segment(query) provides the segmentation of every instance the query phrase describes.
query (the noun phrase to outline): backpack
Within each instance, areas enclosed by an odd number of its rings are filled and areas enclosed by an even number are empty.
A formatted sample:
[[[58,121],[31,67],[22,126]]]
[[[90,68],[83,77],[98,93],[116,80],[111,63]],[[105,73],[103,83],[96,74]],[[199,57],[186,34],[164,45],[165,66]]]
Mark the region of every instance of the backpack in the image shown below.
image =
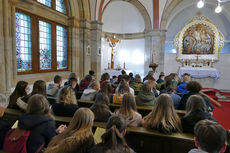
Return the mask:
[[[5,137],[3,146],[3,150],[12,153],[27,153],[27,149],[26,147],[27,141],[29,137],[30,133],[30,130],[24,130],[17,128],[16,129],[12,129],[8,131]],[[44,145],[43,143],[36,151],[35,153],[38,153],[43,149]]]
[[[18,128],[14,129],[12,129],[8,131],[5,137],[3,146],[3,150],[8,152],[15,153],[27,153],[26,143],[27,143],[28,138],[30,134],[30,131],[28,130],[22,130]]]

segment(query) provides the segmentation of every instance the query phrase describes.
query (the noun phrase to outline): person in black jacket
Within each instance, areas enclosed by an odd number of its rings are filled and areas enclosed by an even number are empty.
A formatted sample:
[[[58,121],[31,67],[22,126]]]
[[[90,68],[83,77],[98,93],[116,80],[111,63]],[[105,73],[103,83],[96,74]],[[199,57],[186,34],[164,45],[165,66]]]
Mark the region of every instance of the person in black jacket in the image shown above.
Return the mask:
[[[190,81],[186,86],[185,88],[190,92],[188,93],[183,95],[181,99],[179,109],[181,110],[185,110],[187,101],[190,96],[193,95],[197,94],[201,96],[205,102],[207,107],[208,107],[208,112],[212,112],[214,108],[212,104],[210,103],[208,98],[205,96],[201,94],[200,93],[200,92],[202,88],[202,86],[200,85],[201,84],[195,81]]]
[[[0,150],[3,148],[4,138],[8,130],[9,131],[11,129],[10,125],[4,120],[2,118],[4,114],[4,112],[8,104],[8,100],[7,102],[5,95],[1,94],[0,95]]]
[[[53,119],[50,113],[49,105],[47,100],[46,99],[43,95],[35,94],[29,99],[26,114],[23,115],[19,117],[19,119],[18,128],[24,130],[30,130],[30,134],[28,139],[27,142],[27,152],[29,153],[33,153],[37,151],[41,146],[46,147],[51,139],[56,135],[56,131],[55,127],[53,123]]]
[[[58,97],[58,101],[51,106],[52,110],[55,115],[62,116],[72,117],[78,108],[77,102],[76,98],[75,93],[72,88],[73,87],[68,86],[64,86],[59,92]]]
[[[207,109],[208,109],[203,99],[200,95],[193,95],[191,96],[190,96],[187,102],[186,107],[186,113],[182,120],[183,133],[184,132],[189,133],[193,133],[194,126],[195,126],[198,121],[206,119],[211,120],[217,122],[217,120],[212,117],[208,112]]]

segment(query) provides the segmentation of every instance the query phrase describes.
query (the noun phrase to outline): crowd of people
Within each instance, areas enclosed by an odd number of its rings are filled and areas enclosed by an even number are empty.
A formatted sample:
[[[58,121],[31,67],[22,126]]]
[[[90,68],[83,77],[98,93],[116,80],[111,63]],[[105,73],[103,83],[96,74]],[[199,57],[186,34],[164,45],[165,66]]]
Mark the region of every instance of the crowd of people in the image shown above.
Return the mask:
[[[102,74],[100,82],[96,81],[94,76],[94,72],[90,71],[79,84],[75,73],[71,73],[67,81],[62,87],[62,77],[57,74],[54,78],[54,83],[49,84],[46,89],[46,82],[42,80],[35,80],[31,94],[27,81],[19,81],[14,90],[7,100],[3,94],[0,94],[0,150],[4,150],[8,152],[15,152],[15,148],[19,152],[37,153],[41,152],[50,153],[56,153],[63,152],[70,153],[74,152],[83,153],[133,153],[135,151],[129,147],[125,140],[126,126],[141,126],[158,131],[162,133],[169,134],[178,132],[193,133],[195,137],[195,143],[198,149],[193,149],[188,153],[203,153],[208,152],[213,153],[224,152],[227,147],[227,138],[228,132],[220,125],[216,119],[211,116],[214,108],[209,97],[205,96],[201,91],[202,87],[197,81],[191,81],[190,74],[184,74],[181,81],[176,73],[172,73],[166,77],[162,71],[157,81],[153,76],[154,72],[150,71],[146,77],[142,80],[138,73],[134,78],[131,72],[128,76],[124,70],[121,75],[112,77],[107,73]],[[18,123],[17,128],[11,129],[10,124],[2,119],[3,115],[6,108],[16,109],[21,110],[24,114],[18,118]],[[95,145],[92,128],[94,121],[106,122],[106,132],[101,136],[102,142]],[[73,117],[69,125],[61,125],[55,129],[54,122],[54,115],[59,116]],[[137,106],[147,106],[152,107],[152,111],[146,116],[143,116],[137,111]],[[77,99],[94,101],[93,105],[89,108],[83,108],[78,106]],[[120,108],[112,112],[109,106],[112,103],[120,105]],[[57,101],[50,106],[47,97],[55,97]],[[176,112],[177,109],[187,112],[181,119]]]

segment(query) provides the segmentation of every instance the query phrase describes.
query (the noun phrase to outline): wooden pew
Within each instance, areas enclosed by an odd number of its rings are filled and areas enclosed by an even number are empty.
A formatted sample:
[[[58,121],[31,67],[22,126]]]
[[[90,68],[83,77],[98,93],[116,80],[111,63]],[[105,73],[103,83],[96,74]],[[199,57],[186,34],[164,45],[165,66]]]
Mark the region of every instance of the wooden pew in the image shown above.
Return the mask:
[[[137,106],[137,110],[143,117],[147,115],[152,111],[152,107],[142,106]],[[78,100],[78,103],[80,107],[86,107],[88,108],[92,106],[94,102],[94,101]],[[112,112],[116,111],[115,110],[120,108],[120,105],[114,104],[109,104],[109,106]],[[181,117],[183,117],[185,115],[185,111],[183,110],[176,110],[177,114]]]
[[[186,153],[193,148],[195,148],[194,139],[192,134],[179,133],[175,133],[170,135],[160,133],[157,131],[149,129],[147,129],[143,127],[127,127],[127,132],[125,136],[127,142],[132,149],[139,153]],[[68,117],[55,116],[55,120],[58,125],[63,124],[68,124],[68,121],[69,123],[71,119],[72,118]],[[94,122],[94,129],[97,127],[105,128],[106,127],[106,123],[102,122]]]
[[[127,132],[125,137],[129,146],[139,153],[185,153],[189,151],[190,149],[195,148],[194,142],[192,134],[179,133],[175,133],[170,135],[162,134],[157,131],[140,127],[127,127]],[[6,118],[9,122],[13,123],[19,118],[17,117],[23,113],[19,111],[12,109],[6,109],[4,117],[5,120]],[[72,118],[68,117],[54,116],[54,119],[56,123],[56,127],[57,126],[61,124],[65,124],[68,125]],[[94,128],[99,127],[105,128],[105,123],[103,122],[94,122]]]

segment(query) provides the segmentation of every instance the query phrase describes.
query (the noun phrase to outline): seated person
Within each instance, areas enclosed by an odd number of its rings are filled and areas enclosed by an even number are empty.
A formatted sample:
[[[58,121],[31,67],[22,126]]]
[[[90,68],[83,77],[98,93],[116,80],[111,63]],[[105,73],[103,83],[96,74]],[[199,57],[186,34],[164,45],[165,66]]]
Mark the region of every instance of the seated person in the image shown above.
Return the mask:
[[[134,96],[135,94],[134,89],[129,86],[130,80],[130,79],[129,75],[122,75],[122,79],[119,84],[115,91],[115,93],[118,93],[118,90],[122,80],[124,80],[127,84],[129,88],[129,93],[133,94]]]
[[[82,80],[81,80],[80,84],[79,91],[83,91],[88,88],[89,85],[92,80],[92,76],[90,75],[86,75],[84,79]]]
[[[113,100],[113,96],[112,91],[113,89],[110,82],[105,81],[104,83],[103,81],[102,87],[101,87],[99,92],[96,94],[101,93],[106,94],[109,98],[109,102],[112,102]]]
[[[103,73],[101,77],[100,86],[101,88],[102,86],[102,84],[107,81],[108,82],[110,82],[110,77],[109,73]]]
[[[16,130],[29,130],[30,132],[28,139],[26,143],[26,147],[27,153],[32,153],[39,152],[46,147],[51,139],[56,135],[56,131],[53,120],[53,116],[51,115],[49,106],[48,102],[44,96],[39,94],[35,94],[29,98],[28,105],[27,109],[25,114],[19,117],[18,122],[18,128],[7,137],[8,138],[3,141],[7,141],[5,143],[6,145],[8,141],[5,140],[9,140],[13,138],[13,140],[16,141],[14,137],[18,137]],[[8,152],[12,152],[11,147],[12,146],[7,145],[5,146],[4,144],[4,151]]]
[[[130,85],[134,80],[133,73],[131,71],[129,74],[130,81]]]
[[[123,79],[120,83],[117,89],[118,89],[116,93],[113,97],[113,103],[117,104],[121,104],[124,94],[130,93],[130,89],[128,83]]]
[[[112,115],[107,122],[106,127],[106,133],[102,135],[102,142],[98,144],[94,147],[91,149],[90,153],[134,153],[134,151],[130,148],[126,142],[124,137],[126,133],[126,128],[125,119],[120,115]]]
[[[165,78],[164,72],[161,72],[159,76],[159,78],[156,82],[158,83],[156,84],[160,84],[164,82],[164,76]]]
[[[153,77],[153,76],[155,72],[153,71],[149,71],[147,75],[143,78],[143,83],[145,83],[145,81],[149,80],[149,78]]]
[[[86,108],[81,108],[76,111],[76,112],[70,123],[66,129],[60,134],[54,137],[50,142],[48,146],[45,151],[45,153],[85,153],[89,151],[94,145],[94,140],[92,130],[93,123],[94,119],[94,115],[92,111],[90,109]]]
[[[132,81],[132,84],[131,82],[130,87],[134,89],[134,91],[141,91],[142,89],[143,84],[141,78],[139,74],[135,75],[135,77],[134,81]]]
[[[92,81],[95,81],[95,72],[93,70],[89,70],[89,74],[92,78]]]
[[[152,82],[148,81],[146,82],[145,82],[143,86],[142,91],[140,91],[136,97],[136,104],[139,106],[154,106],[154,105],[156,101],[156,99],[154,93],[152,92],[153,86],[152,87]]]
[[[142,118],[141,114],[138,113],[136,107],[135,97],[132,94],[128,93],[123,96],[123,100],[121,104],[120,109],[116,110],[115,113],[115,114],[119,114],[124,116],[126,120],[126,126],[140,126],[141,124]]]
[[[20,109],[20,108],[17,104],[18,97],[19,98],[21,98],[27,96],[30,90],[28,83],[29,82],[22,81],[18,81],[16,87],[13,92],[10,96],[9,99],[9,103],[8,108],[16,109]]]
[[[6,122],[8,121],[3,120],[2,118],[4,114],[5,109],[7,108],[8,102],[5,96],[6,95],[0,94],[0,150],[3,149],[3,145],[5,136],[7,132],[8,131],[11,129],[10,125]]]
[[[71,72],[68,78],[68,82],[67,80],[64,84],[64,86],[71,85],[71,81],[70,83],[71,79],[74,79],[76,81],[76,85],[74,89],[74,90],[79,91],[79,85],[77,80],[77,76],[76,73],[72,72]]]
[[[203,98],[205,102],[207,107],[208,107],[208,112],[212,112],[214,108],[213,105],[212,105],[207,97],[201,94],[200,93],[200,92],[202,88],[202,86],[200,85],[201,84],[195,81],[190,81],[186,86],[187,91],[189,91],[188,93],[183,95],[180,102],[180,106],[179,109],[184,110],[185,110],[186,105],[187,101],[188,98],[192,95],[198,94],[199,95]]]
[[[181,121],[179,117],[175,111],[172,98],[167,94],[162,94],[157,98],[156,102],[155,106],[154,106],[152,111],[150,114],[143,118],[144,119],[143,124],[144,127],[153,129],[163,133],[170,134],[176,132],[181,132]]]
[[[201,120],[207,119],[210,120],[217,122],[216,119],[215,119],[208,113],[208,109],[202,97],[198,95],[193,95],[188,98],[186,106],[186,113],[182,120],[182,122],[183,132],[192,133],[193,133],[193,131],[195,124]]]
[[[110,109],[109,106],[109,98],[105,93],[99,92],[96,97],[96,99],[94,103],[90,108],[93,112],[95,117],[95,121],[99,121],[106,122],[111,115],[113,114]]]
[[[47,95],[54,97],[56,97],[56,96],[58,92],[61,87],[62,81],[62,77],[58,75],[55,75],[54,79],[54,83],[50,83],[48,86],[47,93]]]
[[[194,128],[195,144],[197,148],[198,149],[193,149],[188,152],[191,153],[224,153],[224,152],[226,148],[226,139],[227,135],[225,129],[218,123],[213,121],[207,120],[201,120],[196,124]]]
[[[81,100],[85,100],[94,101],[96,97],[96,95],[100,89],[100,84],[98,82],[94,81],[95,82],[91,82],[87,89],[84,90],[82,96],[81,95]]]
[[[177,92],[183,95],[183,94],[187,94],[188,92],[185,87],[190,80],[191,82],[191,78],[189,74],[185,73],[183,76],[183,82],[180,83],[177,87]]]
[[[116,89],[121,81],[122,81],[122,75],[119,75],[116,82],[113,83],[112,86],[114,89]],[[116,90],[114,90],[114,91],[115,91]]]
[[[35,81],[33,85],[33,89],[31,93],[28,95],[21,98],[18,98],[17,102],[16,102],[20,109],[24,111],[28,110],[27,109],[28,104],[27,103],[30,97],[31,97],[36,94],[40,94],[46,97],[46,82],[42,80],[38,80],[36,81]]]
[[[176,90],[174,89],[173,85],[169,85],[166,87],[166,91],[170,96],[173,100],[174,106],[175,109],[179,109],[180,105],[181,97],[180,96],[176,94]]]
[[[57,102],[52,105],[51,108],[54,114],[58,116],[63,116],[72,117],[77,109],[78,109],[77,101],[75,96],[75,92],[73,90],[70,86],[66,86],[61,89],[60,90],[58,94],[58,98]]]

